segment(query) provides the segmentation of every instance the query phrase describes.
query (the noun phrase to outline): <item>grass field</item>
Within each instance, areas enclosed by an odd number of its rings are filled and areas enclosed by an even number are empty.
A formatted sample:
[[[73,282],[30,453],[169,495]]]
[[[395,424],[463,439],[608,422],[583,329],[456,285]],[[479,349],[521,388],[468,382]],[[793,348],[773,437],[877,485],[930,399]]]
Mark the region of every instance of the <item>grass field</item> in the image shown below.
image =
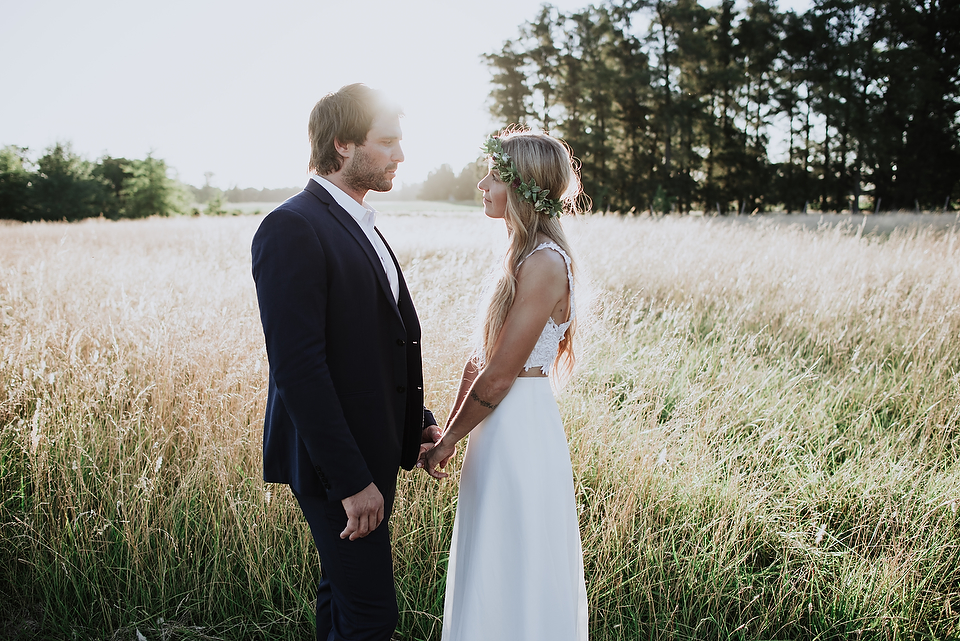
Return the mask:
[[[582,266],[578,370],[558,398],[570,440],[584,549],[593,639],[956,639],[960,633],[960,236],[956,230],[895,232],[879,238],[846,230],[723,224],[706,220],[589,217],[567,226]],[[267,367],[249,265],[249,244],[259,216],[2,226],[0,237],[0,637],[14,639],[309,639],[318,562],[309,533],[288,490],[260,479],[260,445]],[[400,259],[423,321],[427,403],[445,417],[468,346],[481,279],[497,261],[504,237],[499,225],[470,210],[437,214],[394,212],[379,221]],[[402,474],[393,526],[401,618],[397,639],[439,639],[445,561],[455,508],[456,483],[437,485],[422,474]]]

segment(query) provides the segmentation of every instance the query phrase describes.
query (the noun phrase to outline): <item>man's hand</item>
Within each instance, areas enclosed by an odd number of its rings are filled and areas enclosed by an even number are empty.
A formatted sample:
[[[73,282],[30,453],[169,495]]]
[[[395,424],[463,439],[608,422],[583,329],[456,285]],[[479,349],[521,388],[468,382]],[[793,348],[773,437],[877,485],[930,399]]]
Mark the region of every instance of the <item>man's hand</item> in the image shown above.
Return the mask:
[[[342,503],[348,519],[345,530],[340,535],[341,540],[347,538],[352,541],[366,536],[375,530],[380,524],[384,517],[384,501],[382,495],[374,483],[370,483],[367,487],[355,495],[342,499]]]
[[[418,458],[422,459],[425,453],[432,448],[435,443],[441,439],[441,431],[438,425],[434,425],[425,427],[422,431],[421,443]]]

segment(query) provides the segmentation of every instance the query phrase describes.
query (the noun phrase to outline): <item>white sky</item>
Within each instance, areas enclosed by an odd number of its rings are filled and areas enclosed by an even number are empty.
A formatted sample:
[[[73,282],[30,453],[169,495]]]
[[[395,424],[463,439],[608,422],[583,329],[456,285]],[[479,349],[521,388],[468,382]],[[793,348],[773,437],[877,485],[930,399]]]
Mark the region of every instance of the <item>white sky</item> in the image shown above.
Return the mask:
[[[259,0],[171,0],[150,3],[138,0],[0,0],[0,41],[5,61],[0,67],[0,145],[27,146],[35,153],[58,141],[72,141],[75,151],[91,160],[105,154],[141,159],[149,152],[166,161],[184,182],[202,186],[205,172],[214,172],[212,184],[221,187],[297,187],[305,183],[309,146],[306,139],[307,114],[319,98],[345,84],[361,82],[385,92],[404,107],[404,161],[398,173],[398,182],[417,182],[445,162],[457,171],[475,158],[485,135],[495,126],[487,108],[490,74],[480,55],[498,51],[504,40],[517,36],[520,23],[535,17],[541,0],[338,0]],[[561,12],[581,9],[589,0],[553,0]],[[781,7],[805,8],[810,0],[781,0]]]

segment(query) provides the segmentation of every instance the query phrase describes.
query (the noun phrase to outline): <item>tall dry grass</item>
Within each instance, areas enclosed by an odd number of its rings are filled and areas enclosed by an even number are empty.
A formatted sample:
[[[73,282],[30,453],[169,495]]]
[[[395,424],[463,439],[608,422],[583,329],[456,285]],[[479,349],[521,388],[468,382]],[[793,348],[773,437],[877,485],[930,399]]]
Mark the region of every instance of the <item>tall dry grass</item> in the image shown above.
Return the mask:
[[[960,253],[958,233],[900,232],[880,239],[832,230],[732,226],[696,220],[593,218],[572,222],[569,230],[590,283],[577,291],[582,327],[577,375],[558,396],[572,448],[594,639],[945,639],[960,634]],[[0,618],[0,636],[19,638],[191,638],[308,638],[318,559],[289,491],[260,481],[260,429],[267,367],[249,268],[249,243],[259,218],[197,219],[0,227]],[[384,216],[380,223],[398,254],[423,319],[428,405],[446,414],[467,349],[481,279],[496,261],[504,235],[497,224],[474,214]],[[439,639],[444,568],[455,506],[456,485],[403,474],[393,524],[402,639]]]

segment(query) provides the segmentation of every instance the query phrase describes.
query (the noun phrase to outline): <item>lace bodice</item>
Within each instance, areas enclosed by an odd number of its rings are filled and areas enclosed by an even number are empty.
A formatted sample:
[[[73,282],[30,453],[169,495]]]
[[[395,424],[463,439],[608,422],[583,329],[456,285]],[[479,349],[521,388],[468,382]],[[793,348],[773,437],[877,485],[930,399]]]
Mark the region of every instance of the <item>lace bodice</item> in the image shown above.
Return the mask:
[[[559,253],[563,258],[566,264],[570,294],[570,318],[565,322],[557,324],[553,318],[549,318],[533,350],[524,365],[526,371],[539,366],[544,374],[548,374],[551,367],[558,354],[559,345],[566,331],[571,324],[575,316],[575,310],[573,290],[573,278],[570,257],[555,243],[551,241],[546,241],[537,246],[527,257],[542,249],[551,249]]]

